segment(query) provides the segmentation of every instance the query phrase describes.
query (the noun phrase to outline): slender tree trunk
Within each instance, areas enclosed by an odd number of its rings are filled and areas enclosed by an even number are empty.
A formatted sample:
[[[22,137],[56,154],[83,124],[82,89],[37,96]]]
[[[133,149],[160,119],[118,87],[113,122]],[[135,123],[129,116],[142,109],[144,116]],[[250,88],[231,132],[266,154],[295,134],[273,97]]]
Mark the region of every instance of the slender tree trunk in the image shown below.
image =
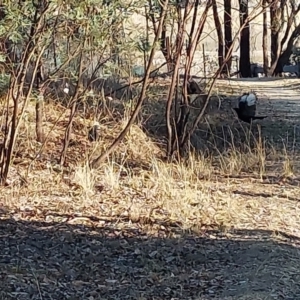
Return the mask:
[[[251,77],[250,55],[250,29],[249,22],[247,22],[248,14],[248,0],[239,0],[240,16],[240,26],[241,26],[246,23],[246,24],[242,30],[240,36],[240,72],[242,77]]]
[[[218,60],[219,66],[220,68],[223,64],[224,58],[224,41],[221,23],[219,18],[216,0],[212,0],[213,15],[214,19],[215,27],[217,32],[218,40]]]
[[[270,12],[271,32],[271,65],[273,68],[276,64],[280,54],[281,50],[280,44],[279,37],[281,26],[281,10],[279,6],[279,0],[273,0],[271,5],[270,8]]]
[[[227,57],[229,52],[229,50],[232,44],[232,28],[231,9],[231,0],[224,0],[224,29],[225,49],[225,57]],[[232,55],[230,54],[228,61],[223,70],[225,74],[225,71],[229,77],[231,69],[232,61]]]
[[[164,20],[160,40],[160,49],[165,59],[166,59],[168,72],[170,72],[174,70],[173,58],[171,54],[171,49],[170,38],[167,34],[167,24],[165,18]],[[150,11],[149,16],[153,26],[156,35],[157,29],[155,18],[153,13],[151,12],[155,6],[153,0],[148,0]],[[161,6],[160,9],[160,17],[162,17],[163,12]]]
[[[268,49],[268,33],[267,16],[267,12],[266,9],[263,13],[263,38],[262,42],[263,50],[263,64],[265,76],[269,76],[269,72],[268,70],[269,66]],[[267,5],[267,0],[263,0],[263,7],[266,7]]]
[[[39,94],[36,101],[36,135],[37,141],[41,143],[44,142],[43,125],[43,118],[44,98],[44,77],[43,66],[41,62],[40,61],[36,77],[37,83],[37,89]]]

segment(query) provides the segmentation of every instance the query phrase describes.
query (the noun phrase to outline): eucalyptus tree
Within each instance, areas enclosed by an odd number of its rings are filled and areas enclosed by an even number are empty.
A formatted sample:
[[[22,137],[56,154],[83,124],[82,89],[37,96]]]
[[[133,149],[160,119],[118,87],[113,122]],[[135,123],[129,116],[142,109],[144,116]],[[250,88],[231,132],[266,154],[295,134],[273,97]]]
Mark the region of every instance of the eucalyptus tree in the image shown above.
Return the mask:
[[[72,121],[79,105],[84,101],[86,91],[101,74],[101,69],[115,54],[116,43],[122,44],[122,40],[116,41],[117,33],[121,30],[124,19],[136,8],[134,1],[123,1],[115,0],[104,3],[99,0],[90,0],[84,1],[72,0],[68,1],[56,0],[52,1],[48,0],[2,0],[0,7],[0,60],[4,68],[4,75],[8,77],[6,103],[3,107],[3,119],[5,123],[4,139],[0,151],[0,176],[1,184],[5,183],[13,156],[14,148],[24,113],[30,99],[34,98],[36,102],[36,137],[39,142],[46,143],[43,131],[43,113],[44,99],[46,95],[53,95],[56,90],[61,90],[62,94],[58,94],[59,98],[62,97],[66,82],[70,85],[70,92],[67,96],[67,107],[70,111],[68,125],[66,129],[64,143],[60,159],[63,165],[72,129]],[[14,109],[10,113],[8,108],[12,101]],[[126,48],[118,47],[119,55]]]

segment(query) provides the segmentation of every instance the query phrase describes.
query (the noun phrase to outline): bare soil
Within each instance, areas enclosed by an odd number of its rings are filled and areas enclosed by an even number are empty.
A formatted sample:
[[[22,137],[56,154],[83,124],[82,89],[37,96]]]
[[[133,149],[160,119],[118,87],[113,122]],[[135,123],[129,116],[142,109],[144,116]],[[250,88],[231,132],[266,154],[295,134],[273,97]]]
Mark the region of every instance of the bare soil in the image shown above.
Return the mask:
[[[153,237],[138,229],[138,225],[130,225],[130,229],[116,230],[116,220],[104,220],[101,227],[97,221],[91,221],[94,225],[90,227],[66,224],[59,222],[32,222],[7,220],[1,222],[1,275],[1,299],[300,299],[299,250],[299,239],[271,233],[263,230],[240,230],[224,233],[205,231],[183,235],[181,230],[176,233],[175,224],[148,224],[156,233]],[[76,219],[70,217],[69,222]]]

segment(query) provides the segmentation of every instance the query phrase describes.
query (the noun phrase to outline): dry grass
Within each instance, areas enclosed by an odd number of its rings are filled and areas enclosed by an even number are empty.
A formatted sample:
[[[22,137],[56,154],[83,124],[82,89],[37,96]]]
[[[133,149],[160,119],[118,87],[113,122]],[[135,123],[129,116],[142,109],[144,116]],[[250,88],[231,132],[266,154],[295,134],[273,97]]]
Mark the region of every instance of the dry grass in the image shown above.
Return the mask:
[[[162,160],[164,146],[154,143],[139,126],[134,125],[116,153],[98,170],[89,170],[88,159],[98,155],[107,148],[127,122],[129,112],[125,109],[124,118],[101,125],[101,138],[97,143],[89,144],[86,137],[87,130],[92,120],[87,120],[81,117],[76,118],[73,142],[68,153],[68,158],[65,170],[61,174],[57,165],[57,159],[62,146],[62,139],[67,115],[49,103],[46,107],[45,124],[45,131],[49,132],[47,141],[40,154],[40,146],[34,140],[34,110],[28,107],[27,120],[22,126],[16,152],[15,164],[9,178],[10,185],[3,190],[3,195],[6,199],[3,204],[9,207],[18,207],[20,202],[12,200],[12,192],[15,198],[34,206],[38,197],[38,204],[51,205],[52,209],[60,213],[70,212],[98,214],[90,204],[101,199],[101,214],[119,216],[126,214],[138,219],[143,217],[164,219],[175,221],[184,229],[205,224],[238,228],[248,223],[253,225],[253,218],[258,215],[256,209],[252,210],[244,197],[232,197],[232,192],[241,188],[250,192],[255,186],[255,191],[261,189],[271,194],[277,193],[278,185],[283,179],[295,175],[293,156],[284,144],[283,150],[277,150],[271,145],[267,144],[259,128],[257,136],[243,126],[244,141],[242,146],[236,144],[236,133],[229,128],[227,137],[221,137],[227,144],[226,149],[219,150],[216,139],[211,139],[210,146],[213,154],[199,152],[192,155],[189,159],[178,164],[167,163]],[[281,217],[285,207],[289,207],[289,201],[274,201],[266,213],[272,220],[272,229],[282,230]],[[285,230],[290,231],[299,220],[291,211],[289,215],[289,226]],[[272,175],[278,181],[266,189],[264,183]],[[258,198],[249,196],[249,201],[255,203],[251,207],[261,206]],[[291,187],[285,190],[295,195],[299,191]],[[21,174],[28,183],[21,188]],[[53,201],[54,195],[64,195],[57,198]],[[162,214],[154,211],[158,207]],[[38,159],[32,160],[39,152]],[[244,175],[248,174],[245,182]]]
[[[191,231],[200,233],[208,229],[216,229],[225,232],[235,229],[248,230],[263,230],[300,236],[299,205],[297,204],[299,193],[296,167],[297,157],[286,144],[280,149],[266,141],[259,128],[257,136],[244,126],[244,144],[236,144],[237,137],[234,129],[229,129],[228,133],[220,138],[227,143],[226,150],[220,150],[215,138],[211,139],[211,152],[194,152],[188,160],[177,164],[167,163],[163,160],[165,147],[153,141],[138,125],[134,125],[115,153],[97,170],[91,170],[88,166],[88,158],[98,155],[108,147],[126,123],[130,110],[125,106],[122,117],[112,110],[113,119],[108,117],[101,124],[101,139],[95,143],[88,143],[87,138],[87,130],[93,120],[77,116],[74,125],[74,133],[66,164],[62,171],[56,164],[62,145],[62,140],[67,118],[63,108],[50,104],[45,106],[45,130],[48,139],[43,147],[35,142],[33,104],[27,110],[27,120],[22,125],[16,151],[16,157],[11,168],[8,187],[1,187],[1,205],[6,208],[14,219],[19,220],[55,222],[65,222],[72,225],[81,224],[99,228],[109,222],[116,229],[125,231],[129,228],[137,228],[147,235],[158,238],[162,229],[167,231],[167,224],[175,224],[182,233]]]

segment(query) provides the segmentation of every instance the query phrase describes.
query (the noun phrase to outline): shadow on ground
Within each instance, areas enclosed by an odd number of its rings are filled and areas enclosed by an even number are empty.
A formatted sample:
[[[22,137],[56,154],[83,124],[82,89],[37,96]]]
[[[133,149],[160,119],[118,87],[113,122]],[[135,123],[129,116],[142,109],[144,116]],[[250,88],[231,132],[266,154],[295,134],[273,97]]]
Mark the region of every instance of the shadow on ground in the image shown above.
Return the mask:
[[[266,192],[262,193],[256,192],[250,192],[244,191],[236,190],[232,193],[235,194],[243,196],[249,196],[255,198],[260,198],[258,197],[267,198],[272,198],[275,196],[280,199],[286,200],[287,198],[286,196],[276,194],[276,195]],[[288,197],[289,202],[290,201],[292,201],[299,202],[300,204],[300,199],[296,197]]]
[[[149,222],[148,228],[156,228],[156,236],[150,236],[140,230],[126,229],[118,230],[120,219],[61,216],[51,216],[63,218],[66,222],[40,222],[18,221],[11,219],[2,219],[0,223],[0,278],[0,299],[165,299],[300,299],[300,269],[299,250],[300,242],[297,238],[278,233],[276,237],[270,232],[238,230],[224,234],[219,234],[213,231],[200,233],[183,234],[175,224],[156,224]],[[88,222],[89,226],[75,225],[79,220]]]

